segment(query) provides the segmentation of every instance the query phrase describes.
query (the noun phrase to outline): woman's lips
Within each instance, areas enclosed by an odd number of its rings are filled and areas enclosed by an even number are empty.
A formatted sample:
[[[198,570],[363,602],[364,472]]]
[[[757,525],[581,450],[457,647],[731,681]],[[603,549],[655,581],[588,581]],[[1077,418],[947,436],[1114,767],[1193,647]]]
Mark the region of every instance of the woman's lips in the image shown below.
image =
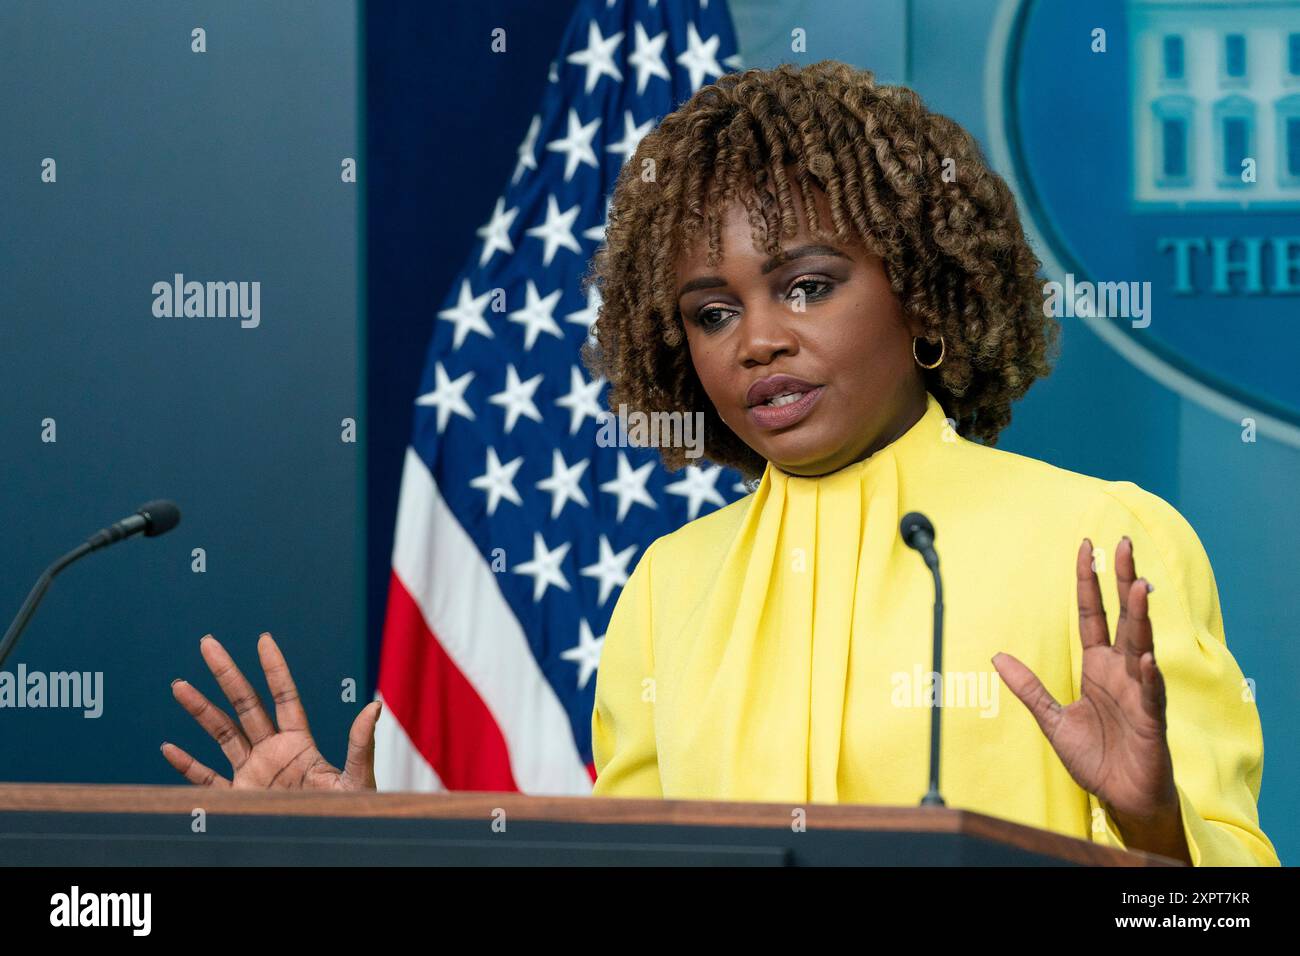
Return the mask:
[[[808,415],[823,393],[825,386],[816,386],[802,395],[798,400],[781,406],[772,406],[761,403],[748,408],[747,413],[752,423],[758,427],[768,429],[787,427],[801,420]]]

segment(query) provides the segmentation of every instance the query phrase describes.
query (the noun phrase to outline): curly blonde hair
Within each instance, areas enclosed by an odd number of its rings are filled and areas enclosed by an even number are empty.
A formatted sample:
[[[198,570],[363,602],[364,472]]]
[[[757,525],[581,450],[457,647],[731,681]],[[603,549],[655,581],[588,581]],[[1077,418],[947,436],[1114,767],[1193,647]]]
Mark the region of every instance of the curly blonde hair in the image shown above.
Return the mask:
[[[761,474],[767,462],[726,426],[709,400],[692,364],[675,295],[677,257],[703,232],[711,266],[721,257],[720,224],[725,205],[740,200],[748,213],[755,250],[774,256],[799,225],[790,190],[799,188],[811,233],[820,241],[860,244],[883,260],[892,288],[907,315],[918,317],[931,343],[943,335],[946,351],[942,365],[922,375],[960,435],[992,445],[1011,418],[1011,406],[1037,378],[1050,374],[1060,326],[1042,310],[1041,263],[1026,243],[1013,196],[1002,178],[989,169],[973,136],[948,117],[929,111],[908,87],[877,84],[872,72],[831,60],[732,73],[702,88],[642,139],[633,158],[621,169],[611,201],[605,238],[581,283],[585,295],[594,286],[602,299],[596,323],[580,355],[589,371],[610,381],[609,405],[644,412],[705,412],[704,457],[753,477]],[[671,472],[688,463],[682,447],[661,447],[660,457]],[[832,217],[828,231],[819,220],[812,185],[825,191]]]

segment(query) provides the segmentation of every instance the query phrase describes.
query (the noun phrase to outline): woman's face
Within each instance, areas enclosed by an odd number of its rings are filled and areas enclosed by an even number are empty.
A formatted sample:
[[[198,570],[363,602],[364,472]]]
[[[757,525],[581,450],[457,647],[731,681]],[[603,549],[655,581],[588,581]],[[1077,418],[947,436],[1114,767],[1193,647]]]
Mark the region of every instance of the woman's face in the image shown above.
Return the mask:
[[[867,457],[902,434],[921,417],[926,407],[924,380],[912,354],[912,336],[921,334],[920,325],[910,328],[885,273],[883,260],[859,246],[819,244],[810,234],[798,190],[791,193],[799,219],[799,234],[783,241],[783,255],[775,260],[753,249],[750,224],[742,203],[732,204],[721,227],[722,258],[716,267],[708,267],[702,241],[676,261],[678,302],[694,367],[706,392],[725,423],[750,447],[790,475],[823,475]],[[830,209],[824,193],[814,188],[821,223],[830,223]],[[763,385],[795,395],[764,405]],[[798,381],[773,379],[782,374]]]

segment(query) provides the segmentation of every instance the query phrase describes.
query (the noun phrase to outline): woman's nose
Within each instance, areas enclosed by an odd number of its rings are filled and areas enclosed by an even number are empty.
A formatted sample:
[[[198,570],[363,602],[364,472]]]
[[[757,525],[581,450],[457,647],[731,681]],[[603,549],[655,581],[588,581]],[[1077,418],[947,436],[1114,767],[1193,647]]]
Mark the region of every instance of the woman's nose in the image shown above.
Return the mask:
[[[793,313],[784,303],[764,302],[746,309],[740,318],[740,361],[745,364],[767,364],[782,353],[794,355],[798,350],[798,342],[791,324]]]

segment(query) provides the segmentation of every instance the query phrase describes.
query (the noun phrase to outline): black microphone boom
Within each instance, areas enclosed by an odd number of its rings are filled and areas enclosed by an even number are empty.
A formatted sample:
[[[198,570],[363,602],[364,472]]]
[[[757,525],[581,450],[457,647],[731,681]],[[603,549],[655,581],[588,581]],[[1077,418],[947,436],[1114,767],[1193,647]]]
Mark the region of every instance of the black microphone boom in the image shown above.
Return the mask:
[[[54,577],[66,567],[86,554],[142,532],[148,537],[160,535],[176,527],[180,520],[180,511],[173,501],[155,500],[142,505],[135,514],[95,533],[86,541],[51,564],[40,576],[0,643],[0,666],[1,668],[49,587]]]
[[[900,522],[900,532],[907,546],[919,552],[932,572],[935,585],[933,636],[932,671],[936,676],[935,681],[936,702],[931,715],[931,736],[929,789],[921,801],[921,806],[944,806],[945,802],[939,792],[939,766],[943,685],[942,668],[942,622],[943,618],[942,587],[938,556],[933,546],[935,535],[933,525],[924,515],[917,512],[908,512]]]

